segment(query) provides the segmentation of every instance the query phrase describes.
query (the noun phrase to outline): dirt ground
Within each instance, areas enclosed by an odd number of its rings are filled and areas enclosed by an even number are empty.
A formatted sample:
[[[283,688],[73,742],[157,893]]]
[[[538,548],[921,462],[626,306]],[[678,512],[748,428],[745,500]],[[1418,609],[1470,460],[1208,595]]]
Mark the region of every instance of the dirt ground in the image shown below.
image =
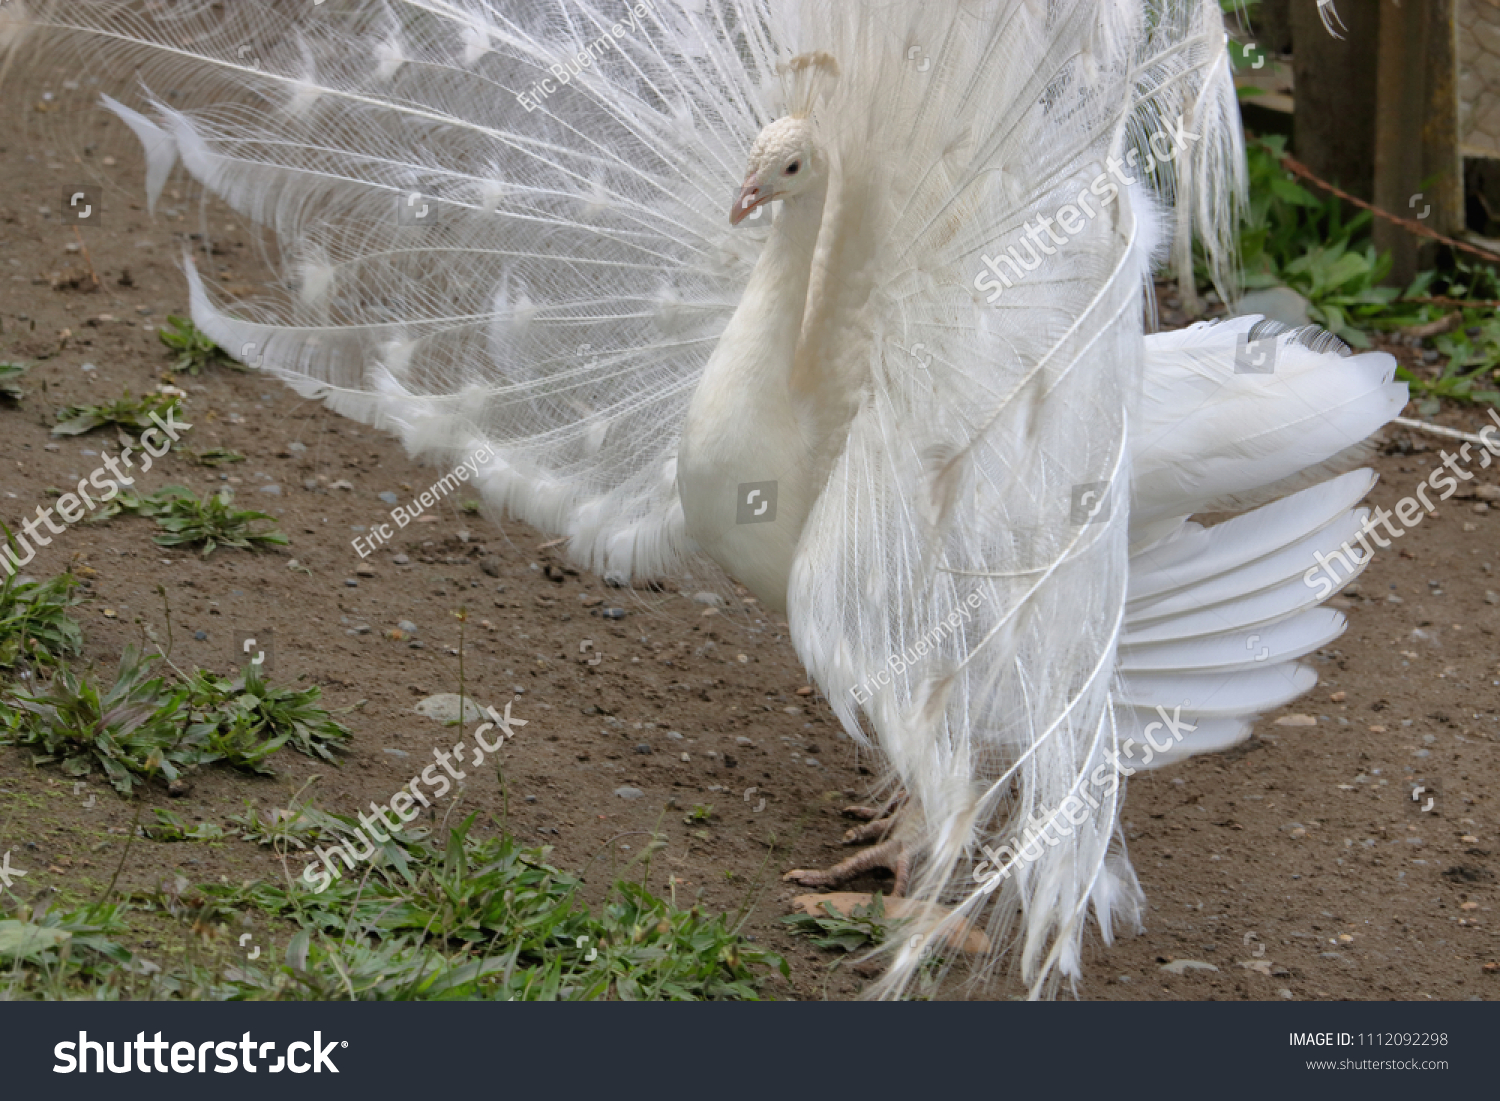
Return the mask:
[[[222,823],[249,803],[282,807],[312,776],[318,805],[345,814],[385,800],[457,735],[412,710],[421,697],[459,690],[457,609],[466,608],[465,690],[527,722],[504,752],[511,828],[525,841],[553,846],[552,861],[602,884],[659,828],[669,841],[653,863],[650,887],[730,912],[749,904],[747,932],[788,957],[793,980],[767,988],[772,997],[853,998],[867,979],[780,925],[795,892],[779,873],[841,859],[842,805],[869,797],[873,776],[820,697],[810,693],[782,623],[748,604],[718,608],[694,600],[695,586],[625,591],[563,568],[543,533],[466,514],[459,494],[364,560],[350,542],[404,503],[446,473],[410,463],[388,437],[323,410],[268,378],[218,368],[174,382],[188,392],[186,448],[233,448],[248,461],[211,471],[174,452],[138,486],[235,484],[240,505],[274,513],[292,545],[266,553],[219,550],[208,558],[155,546],[147,519],[70,526],[25,571],[41,579],[72,565],[87,567],[86,658],[107,671],[146,623],[164,640],[168,621],[154,586],[167,589],[175,661],[230,671],[241,638],[271,639],[272,680],[318,684],[355,735],[340,769],[283,751],[274,780],[209,769],[171,807],[191,820]],[[1350,619],[1347,634],[1313,658],[1322,683],[1283,712],[1266,716],[1245,746],[1131,780],[1124,816],[1130,851],[1149,900],[1146,931],[1107,948],[1093,938],[1078,995],[1088,999],[1487,999],[1499,993],[1497,925],[1495,774],[1500,765],[1499,508],[1474,497],[1475,486],[1500,484],[1492,466],[1386,551],[1336,603]],[[78,233],[61,219],[61,196],[83,169],[21,135],[7,106],[0,132],[0,359],[34,362],[23,404],[0,411],[0,518],[13,525],[95,468],[114,436],[49,437],[55,407],[142,393],[171,378],[157,328],[188,306],[180,256],[206,227],[214,244],[210,273],[232,291],[266,278],[254,238],[233,215],[170,190],[154,218],[144,211],[141,162],[127,154],[88,165],[83,181],[107,180],[100,223]],[[29,751],[0,748],[0,851],[13,850],[22,896],[94,897],[113,872],[135,809],[94,776],[82,793],[56,766],[33,766]],[[211,844],[135,843],[120,883],[128,891],[180,873],[193,880],[281,876],[279,861],[254,844],[233,840]],[[1396,429],[1387,434],[1372,502],[1391,507],[1433,468],[1441,440]],[[466,779],[458,813],[502,814],[500,788],[491,774]],[[1473,432],[1482,422],[1475,409],[1447,409],[1437,420]],[[1179,974],[1162,969],[1172,959],[1213,964]],[[1024,989],[1014,977],[989,995],[1014,998]],[[697,805],[713,806],[707,823],[684,821]],[[143,795],[149,808],[170,803],[159,787]],[[1287,714],[1311,716],[1315,726],[1277,724]],[[890,888],[872,874],[851,889]]]

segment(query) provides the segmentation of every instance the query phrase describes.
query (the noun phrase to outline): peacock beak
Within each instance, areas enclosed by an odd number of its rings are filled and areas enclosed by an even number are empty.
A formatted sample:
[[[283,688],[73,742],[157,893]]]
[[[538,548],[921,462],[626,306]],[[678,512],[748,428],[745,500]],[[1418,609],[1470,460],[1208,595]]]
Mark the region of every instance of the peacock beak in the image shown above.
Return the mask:
[[[732,226],[737,226],[744,220],[773,197],[768,190],[761,187],[756,177],[752,176],[745,181],[740,194],[731,211],[730,221]]]

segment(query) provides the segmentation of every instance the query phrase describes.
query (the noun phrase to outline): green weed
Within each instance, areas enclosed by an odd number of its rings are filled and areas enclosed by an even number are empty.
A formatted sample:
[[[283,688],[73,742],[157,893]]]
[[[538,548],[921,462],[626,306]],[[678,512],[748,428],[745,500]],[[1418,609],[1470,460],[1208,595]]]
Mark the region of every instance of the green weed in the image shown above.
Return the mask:
[[[70,406],[57,410],[56,423],[52,430],[53,436],[76,436],[107,425],[115,425],[136,435],[154,427],[153,413],[164,421],[181,411],[178,396],[166,394],[149,394],[133,399],[127,390],[122,399],[99,405]],[[174,422],[175,426],[185,429],[192,428],[190,424]]]
[[[78,654],[83,646],[80,624],[66,613],[82,599],[74,593],[80,582],[72,575],[65,572],[43,582],[20,582],[16,574],[4,571],[4,578],[0,585],[0,669],[12,669],[24,661],[40,664],[54,664],[61,659]],[[13,534],[1,523],[11,553],[15,552]]]
[[[163,546],[202,544],[204,558],[220,545],[249,550],[262,546],[282,546],[290,544],[288,538],[277,530],[255,529],[252,525],[261,522],[276,523],[276,517],[259,511],[233,509],[233,487],[224,486],[200,499],[188,487],[170,484],[149,495],[141,495],[131,490],[123,490],[112,500],[96,511],[91,522],[102,522],[122,513],[152,518],[164,532],[153,540]]]
[[[29,370],[29,366],[10,362],[0,362],[0,397],[12,401],[19,402],[25,397],[26,393],[19,385],[20,378]]]
[[[191,320],[174,315],[168,315],[166,326],[159,331],[160,341],[176,354],[176,359],[171,369],[176,372],[186,372],[195,376],[203,369],[215,365],[225,365],[240,371],[246,370],[210,338],[195,326]]]

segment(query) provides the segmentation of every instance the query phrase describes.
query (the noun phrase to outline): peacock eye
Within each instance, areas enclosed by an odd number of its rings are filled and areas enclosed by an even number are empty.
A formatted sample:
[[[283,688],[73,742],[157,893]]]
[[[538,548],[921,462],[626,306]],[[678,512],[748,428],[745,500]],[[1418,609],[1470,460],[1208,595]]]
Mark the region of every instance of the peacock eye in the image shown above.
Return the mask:
[[[800,170],[800,161],[794,161],[786,167],[784,174],[789,176],[796,175]]]

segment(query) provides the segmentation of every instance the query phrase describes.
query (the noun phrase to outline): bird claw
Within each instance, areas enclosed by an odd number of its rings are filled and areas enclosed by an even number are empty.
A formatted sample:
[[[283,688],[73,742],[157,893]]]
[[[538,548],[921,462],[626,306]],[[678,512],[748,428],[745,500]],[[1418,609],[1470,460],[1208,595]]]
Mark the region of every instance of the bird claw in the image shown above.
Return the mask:
[[[827,869],[794,869],[783,875],[783,880],[811,887],[829,887],[837,885],[873,868],[885,868],[893,872],[895,880],[891,896],[904,896],[910,869],[910,861],[904,841],[889,839],[852,856]]]

